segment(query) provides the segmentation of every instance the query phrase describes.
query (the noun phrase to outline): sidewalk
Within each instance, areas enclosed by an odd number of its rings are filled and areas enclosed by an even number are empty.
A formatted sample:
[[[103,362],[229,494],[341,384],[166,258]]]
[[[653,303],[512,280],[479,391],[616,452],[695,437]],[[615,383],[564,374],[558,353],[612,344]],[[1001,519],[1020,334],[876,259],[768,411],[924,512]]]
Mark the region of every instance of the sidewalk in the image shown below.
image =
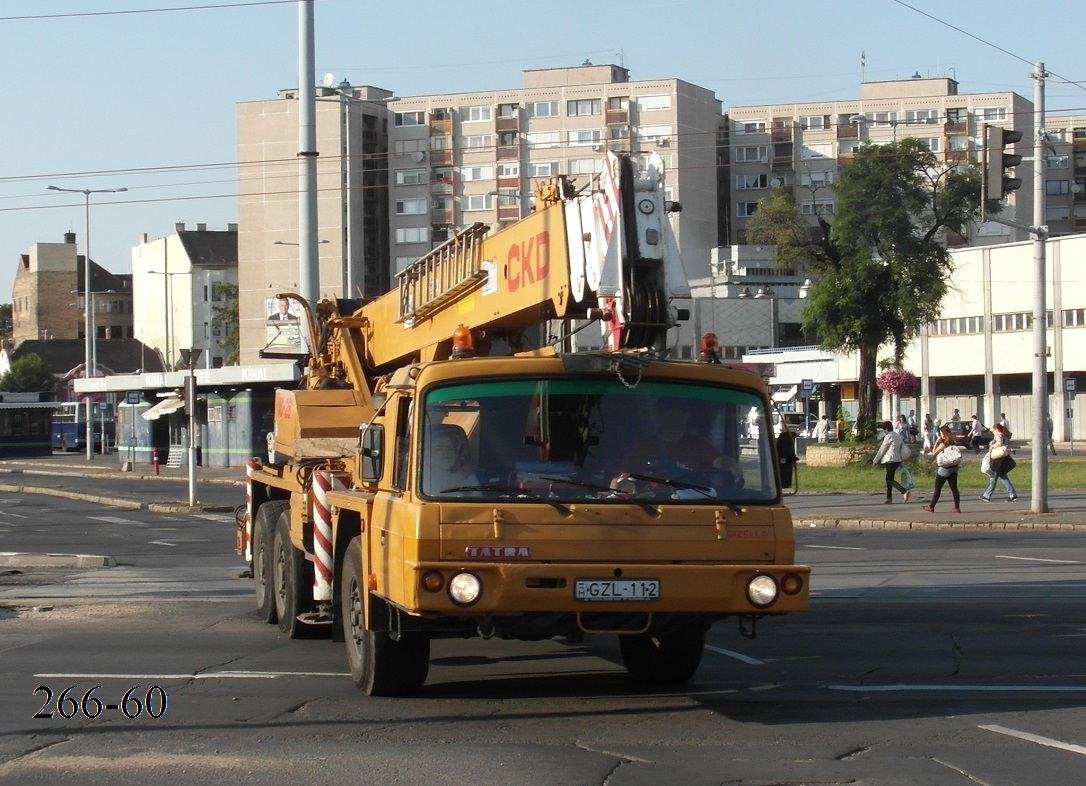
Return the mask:
[[[21,459],[0,460],[0,491],[43,494],[123,507],[173,513],[206,512],[228,512],[244,500],[245,469],[234,467],[196,467],[197,488],[201,492],[196,506],[188,505],[188,467],[159,466],[157,474],[152,466],[143,464],[134,466],[132,471],[123,471],[118,455],[96,455],[89,462],[83,454],[54,454],[50,456]],[[108,481],[109,488],[99,485],[98,481]]]

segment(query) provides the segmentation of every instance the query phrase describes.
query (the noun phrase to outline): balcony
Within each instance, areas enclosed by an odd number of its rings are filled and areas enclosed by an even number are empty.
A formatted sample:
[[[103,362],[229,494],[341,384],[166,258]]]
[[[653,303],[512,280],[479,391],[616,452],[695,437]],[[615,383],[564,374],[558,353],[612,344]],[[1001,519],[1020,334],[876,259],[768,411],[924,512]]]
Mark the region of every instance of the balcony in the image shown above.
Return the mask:
[[[605,113],[605,122],[607,126],[616,125],[627,125],[630,121],[630,114],[628,109],[607,109]]]

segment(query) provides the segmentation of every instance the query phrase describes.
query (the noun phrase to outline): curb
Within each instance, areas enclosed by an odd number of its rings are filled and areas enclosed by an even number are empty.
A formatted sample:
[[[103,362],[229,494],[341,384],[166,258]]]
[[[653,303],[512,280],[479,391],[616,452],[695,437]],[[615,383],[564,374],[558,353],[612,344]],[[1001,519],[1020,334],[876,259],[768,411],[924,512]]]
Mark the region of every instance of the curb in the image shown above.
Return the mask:
[[[1065,532],[1086,531],[1086,524],[1077,524],[1054,521],[981,521],[961,520],[921,521],[833,518],[807,518],[794,518],[793,523],[795,528],[856,529],[889,530],[959,530],[964,529],[998,531],[1061,531]]]
[[[0,566],[14,568],[25,569],[43,567],[60,567],[83,568],[116,567],[117,563],[114,558],[108,556],[92,555],[40,553],[8,552],[0,552]]]
[[[234,507],[215,505],[199,505],[191,506],[185,503],[155,502],[143,502],[116,497],[108,497],[45,487],[7,484],[0,484],[0,491],[15,493],[34,494],[59,497],[132,510],[146,510],[159,513],[193,513],[232,512]]]

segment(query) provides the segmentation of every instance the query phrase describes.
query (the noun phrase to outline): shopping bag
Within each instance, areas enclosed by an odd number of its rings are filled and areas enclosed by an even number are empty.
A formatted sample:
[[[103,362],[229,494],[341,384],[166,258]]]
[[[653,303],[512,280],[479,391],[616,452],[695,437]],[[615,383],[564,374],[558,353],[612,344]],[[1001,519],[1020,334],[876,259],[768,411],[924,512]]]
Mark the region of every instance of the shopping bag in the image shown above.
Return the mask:
[[[989,455],[986,454],[983,458],[981,464],[980,468],[981,472],[985,474],[990,476],[992,472],[992,462]]]
[[[900,466],[900,482],[902,487],[907,491],[911,490],[916,487],[916,482],[908,468],[904,466]]]

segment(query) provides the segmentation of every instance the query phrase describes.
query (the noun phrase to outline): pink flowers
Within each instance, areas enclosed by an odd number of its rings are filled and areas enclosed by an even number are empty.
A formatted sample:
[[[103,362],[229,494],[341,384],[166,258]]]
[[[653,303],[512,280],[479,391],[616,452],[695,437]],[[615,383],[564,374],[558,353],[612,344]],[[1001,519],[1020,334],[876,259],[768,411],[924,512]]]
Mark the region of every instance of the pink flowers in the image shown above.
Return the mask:
[[[899,369],[888,369],[879,374],[876,380],[876,385],[880,390],[901,396],[912,396],[919,390],[919,380],[911,371]]]

